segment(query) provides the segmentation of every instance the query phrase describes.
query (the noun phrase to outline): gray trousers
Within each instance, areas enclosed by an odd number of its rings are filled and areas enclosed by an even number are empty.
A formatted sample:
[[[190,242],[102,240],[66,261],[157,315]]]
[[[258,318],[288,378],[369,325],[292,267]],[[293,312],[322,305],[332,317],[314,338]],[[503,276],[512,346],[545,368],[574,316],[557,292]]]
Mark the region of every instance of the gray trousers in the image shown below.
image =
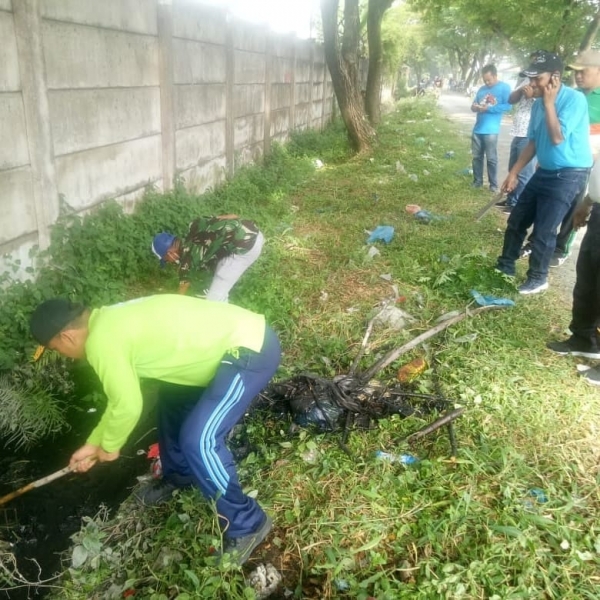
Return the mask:
[[[254,245],[246,254],[233,254],[219,261],[217,264],[212,282],[206,294],[206,299],[209,300],[223,302],[228,302],[229,292],[245,271],[257,260],[261,253],[264,243],[264,235],[259,231]]]

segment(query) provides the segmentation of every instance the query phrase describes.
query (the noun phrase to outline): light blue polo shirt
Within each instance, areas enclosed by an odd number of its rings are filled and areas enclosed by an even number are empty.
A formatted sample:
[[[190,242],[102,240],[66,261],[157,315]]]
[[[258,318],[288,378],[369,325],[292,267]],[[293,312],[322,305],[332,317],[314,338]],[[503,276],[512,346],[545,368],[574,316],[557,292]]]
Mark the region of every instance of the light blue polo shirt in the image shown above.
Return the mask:
[[[555,104],[564,140],[558,145],[553,144],[550,138],[546,124],[546,113],[543,101],[540,97],[533,103],[528,133],[528,138],[535,142],[537,159],[541,169],[552,170],[567,168],[590,168],[593,162],[589,139],[589,117],[588,104],[584,95],[577,91],[562,84],[558,93]]]

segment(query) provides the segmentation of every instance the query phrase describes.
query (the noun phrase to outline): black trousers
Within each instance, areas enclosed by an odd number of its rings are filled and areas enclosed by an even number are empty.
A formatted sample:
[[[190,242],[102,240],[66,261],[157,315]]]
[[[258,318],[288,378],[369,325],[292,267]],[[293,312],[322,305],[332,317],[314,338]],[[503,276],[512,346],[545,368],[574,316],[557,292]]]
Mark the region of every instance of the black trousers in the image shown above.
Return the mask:
[[[598,342],[598,333],[597,329],[600,322],[600,204],[594,203],[588,223],[586,232],[582,241],[576,266],[576,281],[573,293],[572,320],[569,328],[574,335],[588,340],[595,346]]]

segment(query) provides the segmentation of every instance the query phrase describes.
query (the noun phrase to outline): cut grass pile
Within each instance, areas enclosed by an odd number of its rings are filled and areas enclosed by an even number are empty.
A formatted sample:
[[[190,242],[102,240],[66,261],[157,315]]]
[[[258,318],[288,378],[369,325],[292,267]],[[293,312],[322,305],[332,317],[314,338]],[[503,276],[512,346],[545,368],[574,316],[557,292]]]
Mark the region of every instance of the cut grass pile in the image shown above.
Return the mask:
[[[410,100],[397,106],[380,127],[377,146],[370,156],[350,157],[339,125],[322,134],[309,133],[294,139],[288,151],[325,162],[307,181],[277,201],[282,217],[263,226],[269,240],[263,256],[235,289],[232,301],[264,314],[281,335],[285,354],[279,377],[310,370],[328,377],[347,372],[360,346],[369,319],[397,285],[402,307],[418,320],[408,331],[375,330],[360,368],[369,367],[377,357],[431,327],[440,315],[471,304],[470,291],[514,298],[517,306],[465,319],[380,374],[380,380],[393,380],[397,366],[419,355],[434,365],[415,383],[417,391],[434,392],[438,384],[445,396],[468,408],[456,425],[460,453],[451,460],[446,435],[433,435],[409,449],[401,440],[424,423],[415,418],[382,420],[377,429],[352,433],[349,442],[352,458],[340,451],[334,434],[303,433],[289,437],[286,424],[264,416],[251,420],[247,430],[256,450],[240,464],[240,478],[274,517],[274,531],[243,572],[207,557],[209,546],[219,544],[213,511],[193,492],[182,493],[167,506],[141,512],[129,506],[114,521],[89,522],[75,541],[93,548],[61,590],[61,598],[118,598],[132,590],[141,598],[254,598],[254,593],[244,582],[244,574],[261,562],[271,562],[283,574],[283,585],[272,598],[483,599],[596,599],[600,588],[599,458],[600,401],[597,393],[577,377],[573,359],[557,357],[545,349],[547,339],[565,335],[571,301],[552,290],[536,297],[518,298],[514,286],[492,270],[501,245],[505,217],[492,212],[477,224],[473,216],[490,195],[469,189],[470,178],[459,173],[471,163],[466,142],[429,102]],[[380,255],[368,258],[367,233],[379,225],[392,225],[396,230],[391,244],[375,243]],[[422,460],[412,467],[378,461],[373,455],[378,449],[415,454]],[[416,204],[442,218],[426,225],[405,211],[406,204]],[[241,197],[230,199],[225,209],[252,218]],[[529,491],[542,488],[548,502],[539,502]]]

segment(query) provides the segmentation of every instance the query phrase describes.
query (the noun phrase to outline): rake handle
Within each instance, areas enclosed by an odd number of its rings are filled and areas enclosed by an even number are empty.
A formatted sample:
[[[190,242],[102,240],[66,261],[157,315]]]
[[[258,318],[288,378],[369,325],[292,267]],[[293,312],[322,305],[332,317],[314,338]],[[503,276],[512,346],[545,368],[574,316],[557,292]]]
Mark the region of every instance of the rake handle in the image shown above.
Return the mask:
[[[28,484],[0,498],[0,507],[17,497],[33,489],[40,487],[57,479],[73,471],[72,466],[67,466],[62,469]]]

